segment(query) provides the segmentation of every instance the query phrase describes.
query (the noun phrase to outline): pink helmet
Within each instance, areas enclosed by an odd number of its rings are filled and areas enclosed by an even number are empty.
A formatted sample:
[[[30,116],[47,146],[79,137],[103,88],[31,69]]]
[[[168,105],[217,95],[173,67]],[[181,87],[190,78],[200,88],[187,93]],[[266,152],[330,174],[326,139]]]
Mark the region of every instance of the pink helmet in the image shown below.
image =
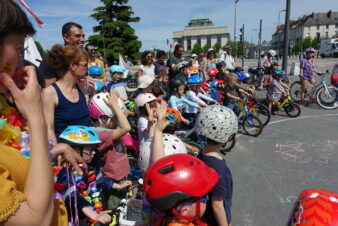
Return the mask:
[[[90,113],[90,117],[97,119],[104,115],[105,115],[111,118],[111,116],[112,118],[115,114],[110,106],[107,105],[104,101],[105,98],[108,98],[108,93],[99,93],[95,95],[94,95],[91,100],[89,106]],[[125,112],[126,108],[122,100],[120,99],[118,99],[118,103],[123,112]]]
[[[202,52],[198,55],[201,57],[204,57],[205,53],[204,55],[204,52]]]
[[[157,99],[153,94],[149,93],[142,93],[144,94],[139,94],[136,98],[135,100],[137,105],[137,107],[141,107],[145,105],[145,104],[155,100]]]

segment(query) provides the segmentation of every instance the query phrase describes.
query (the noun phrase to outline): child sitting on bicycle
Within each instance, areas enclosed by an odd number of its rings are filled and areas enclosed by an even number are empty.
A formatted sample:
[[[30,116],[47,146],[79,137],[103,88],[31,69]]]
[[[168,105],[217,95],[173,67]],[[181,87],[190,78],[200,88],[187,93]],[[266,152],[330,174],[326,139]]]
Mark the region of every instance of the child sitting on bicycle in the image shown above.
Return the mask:
[[[283,93],[284,94],[287,94],[288,92],[287,90],[289,89],[287,85],[280,80],[285,76],[285,72],[281,70],[275,70],[273,73],[273,78],[271,82],[268,87],[267,96],[269,102],[268,107],[269,111],[273,114],[275,114],[275,112],[271,112],[273,103],[274,104],[278,104],[278,102],[281,98]]]

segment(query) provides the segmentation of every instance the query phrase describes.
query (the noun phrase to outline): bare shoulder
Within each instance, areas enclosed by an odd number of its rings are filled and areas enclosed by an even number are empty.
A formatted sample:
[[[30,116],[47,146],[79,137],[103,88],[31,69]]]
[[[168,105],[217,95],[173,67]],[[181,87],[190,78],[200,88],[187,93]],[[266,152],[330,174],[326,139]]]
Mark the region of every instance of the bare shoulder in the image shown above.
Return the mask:
[[[48,102],[52,102],[52,103],[56,104],[57,100],[57,94],[55,88],[53,86],[49,86],[45,88],[42,91],[42,95],[44,100],[48,100]]]

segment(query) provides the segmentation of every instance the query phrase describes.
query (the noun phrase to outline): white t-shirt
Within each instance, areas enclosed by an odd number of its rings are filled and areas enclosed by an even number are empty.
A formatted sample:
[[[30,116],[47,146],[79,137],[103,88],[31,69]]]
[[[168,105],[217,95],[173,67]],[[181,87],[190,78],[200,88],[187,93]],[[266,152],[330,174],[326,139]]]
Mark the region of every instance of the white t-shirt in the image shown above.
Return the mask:
[[[220,61],[224,61],[226,65],[226,68],[232,70],[234,70],[235,69],[233,65],[235,64],[235,60],[234,60],[233,56],[229,55],[225,53],[223,53],[220,58]]]
[[[147,132],[148,126],[148,121],[147,119],[143,117],[139,117],[137,125],[138,127],[139,143],[139,147],[141,147],[141,146],[148,138],[148,130]]]
[[[149,66],[140,65],[140,66],[139,70],[140,68],[143,72],[142,71],[142,76],[150,76],[155,77],[155,66],[152,64]]]

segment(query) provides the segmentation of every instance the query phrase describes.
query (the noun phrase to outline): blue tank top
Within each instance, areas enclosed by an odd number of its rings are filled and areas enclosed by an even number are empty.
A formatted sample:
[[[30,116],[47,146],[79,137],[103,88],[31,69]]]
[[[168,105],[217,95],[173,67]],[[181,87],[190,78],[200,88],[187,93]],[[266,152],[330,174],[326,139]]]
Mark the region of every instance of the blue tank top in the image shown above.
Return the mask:
[[[56,83],[51,84],[55,89],[57,94],[58,100],[58,104],[55,109],[54,114],[54,124],[55,134],[58,141],[59,136],[67,126],[76,125],[89,126],[90,119],[89,114],[89,109],[86,102],[86,98],[80,90],[78,86],[76,86],[79,93],[79,98],[78,102],[74,103],[70,101],[65,97]]]

